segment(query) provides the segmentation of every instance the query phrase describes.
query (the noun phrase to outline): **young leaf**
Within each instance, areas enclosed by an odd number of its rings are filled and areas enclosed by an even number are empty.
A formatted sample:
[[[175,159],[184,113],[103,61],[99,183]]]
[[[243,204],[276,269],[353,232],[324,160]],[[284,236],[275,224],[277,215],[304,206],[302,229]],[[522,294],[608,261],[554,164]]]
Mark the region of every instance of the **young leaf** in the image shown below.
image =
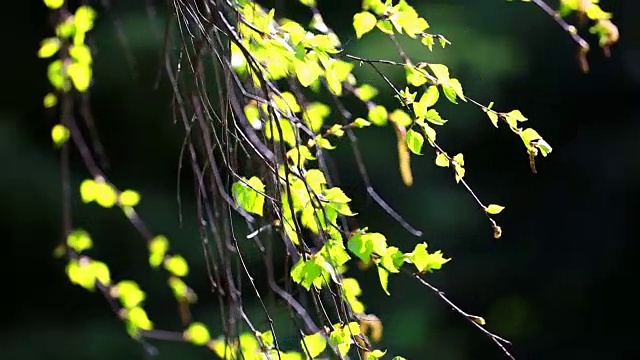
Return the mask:
[[[441,118],[441,117],[437,111],[438,110],[433,109],[429,109],[426,114],[426,120],[436,125],[443,125],[448,121],[446,120]]]
[[[370,108],[368,112],[368,118],[370,122],[376,125],[381,126],[386,125],[388,120],[388,115],[387,111],[385,107],[381,105],[375,105]]]
[[[327,344],[325,338],[321,332],[319,332],[314,334],[305,336],[301,341],[301,346],[305,351],[309,357],[314,358],[318,357],[325,349]]]
[[[453,78],[449,80],[448,84],[450,88],[454,90],[455,94],[462,100],[466,102],[467,101],[464,95],[463,91],[462,86],[458,79],[454,78]]]
[[[498,214],[504,209],[504,207],[496,204],[489,204],[485,209],[486,212],[493,215]]]
[[[366,11],[355,14],[353,18],[353,26],[356,32],[357,38],[361,38],[361,36],[371,31],[375,26],[377,22],[376,16],[369,12]]]
[[[450,76],[448,67],[442,64],[429,64],[429,66],[440,83],[445,83],[449,82]]]
[[[232,195],[238,205],[242,207],[245,211],[263,216],[264,197],[261,193],[265,191],[265,186],[260,179],[254,176],[248,180],[244,178],[234,183],[232,187]]]
[[[378,265],[377,269],[381,285],[385,293],[389,296],[390,296],[390,294],[388,290],[389,272],[383,268],[379,266]]]
[[[498,124],[499,116],[494,112],[490,110],[486,110],[488,111],[485,111],[493,125],[497,128],[498,128]]]
[[[200,323],[192,323],[188,328],[188,329],[184,331],[183,335],[184,339],[196,345],[203,345],[207,343],[210,339],[210,335],[208,329],[204,324]]]
[[[448,158],[447,158],[446,154],[442,153],[438,153],[435,160],[436,165],[442,167],[449,167],[450,163]]]
[[[409,129],[406,134],[406,140],[408,148],[416,155],[421,155],[421,152],[424,141],[424,137],[418,132],[412,129]]]

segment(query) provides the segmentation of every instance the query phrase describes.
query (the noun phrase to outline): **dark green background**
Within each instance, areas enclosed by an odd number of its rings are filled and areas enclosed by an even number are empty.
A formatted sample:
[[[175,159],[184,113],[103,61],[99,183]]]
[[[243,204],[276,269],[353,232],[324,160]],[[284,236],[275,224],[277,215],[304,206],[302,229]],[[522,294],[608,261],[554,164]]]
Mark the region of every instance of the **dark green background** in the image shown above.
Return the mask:
[[[497,110],[520,109],[555,150],[549,158],[538,160],[539,175],[531,175],[524,146],[518,137],[503,128],[495,130],[485,115],[470,104],[440,106],[440,113],[450,121],[439,133],[440,143],[452,153],[464,152],[469,183],[483,200],[507,206],[497,218],[505,233],[497,242],[481,210],[447,170],[436,168],[431,155],[412,158],[415,182],[412,188],[403,187],[398,174],[394,132],[389,128],[361,130],[360,142],[373,182],[381,194],[413,224],[425,231],[424,240],[454,259],[442,270],[429,278],[464,309],[487,318],[488,328],[514,341],[513,351],[519,359],[624,359],[637,357],[637,254],[636,185],[639,178],[640,104],[640,27],[637,22],[640,6],[633,0],[603,1],[603,7],[613,12],[623,37],[607,60],[597,48],[590,53],[591,73],[584,75],[577,68],[574,45],[551,19],[528,2],[470,1],[412,1],[437,33],[443,33],[454,45],[431,53],[406,43],[414,59],[446,63],[461,81],[467,94],[484,103],[495,100]],[[129,338],[102,298],[67,283],[63,261],[51,257],[61,232],[61,197],[58,159],[48,136],[56,117],[41,108],[41,98],[48,90],[45,61],[36,58],[39,41],[50,34],[46,10],[40,1],[14,1],[3,10],[3,82],[0,109],[0,213],[2,256],[0,359],[145,359],[143,348]],[[120,1],[108,10],[98,3],[100,16],[95,31],[95,83],[91,100],[99,131],[111,165],[107,173],[119,187],[139,190],[144,198],[138,210],[154,231],[168,235],[174,249],[186,256],[194,270],[188,278],[202,297],[195,311],[198,319],[219,330],[213,297],[209,293],[189,189],[183,209],[185,225],[179,228],[176,182],[182,127],[172,123],[167,81],[154,90],[156,75],[165,71],[160,59],[163,23],[162,6],[154,23],[148,18],[144,1]],[[412,359],[498,359],[502,356],[486,337],[462,320],[424,288],[407,278],[391,277],[391,298],[382,293],[373,270],[361,276],[368,311],[380,316],[386,326],[383,347]],[[75,196],[75,225],[91,231],[97,244],[92,254],[110,264],[115,279],[134,278],[149,292],[148,311],[166,327],[179,326],[162,273],[149,271],[143,242],[119,212],[82,204]],[[360,223],[388,235],[390,242],[408,250],[419,240],[408,235],[366,197],[346,141],[334,157],[341,172],[342,186],[353,196]],[[360,1],[319,1],[328,23],[346,40],[354,36],[349,22]],[[347,51],[358,56],[398,60],[390,43],[375,34],[348,43]],[[160,359],[212,358],[213,354],[186,344],[159,344]],[[359,79],[384,87],[380,79],[364,67],[355,71]],[[88,176],[77,161],[72,168],[74,185]],[[289,7],[289,16],[304,19],[309,15],[300,7]],[[377,97],[386,105],[395,105],[388,90]],[[399,83],[401,73],[389,67],[386,71]],[[123,31],[126,46],[117,35],[116,26]],[[258,270],[260,258],[250,258]]]

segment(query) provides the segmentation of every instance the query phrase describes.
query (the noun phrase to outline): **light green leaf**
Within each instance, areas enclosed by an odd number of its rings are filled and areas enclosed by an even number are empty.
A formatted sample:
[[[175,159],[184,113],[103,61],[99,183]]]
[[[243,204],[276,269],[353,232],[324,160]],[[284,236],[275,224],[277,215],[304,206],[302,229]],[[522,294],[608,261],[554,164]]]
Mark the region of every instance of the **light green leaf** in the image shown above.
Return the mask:
[[[361,38],[365,34],[369,32],[376,26],[377,20],[375,16],[369,12],[366,11],[355,14],[353,18],[353,26],[355,30],[357,38]]]
[[[381,105],[376,105],[368,109],[368,118],[370,122],[378,126],[382,126],[387,124],[388,119],[388,115],[387,111],[385,107]]]
[[[317,63],[310,60],[304,61],[298,60],[294,60],[294,70],[298,79],[298,80],[303,87],[307,87],[316,80],[323,72],[319,65]]]
[[[447,83],[443,83],[441,86],[444,94],[447,99],[452,103],[457,104],[457,94],[454,88],[452,87]]]
[[[442,64],[429,64],[429,66],[440,83],[446,83],[448,82],[450,78],[449,71],[448,67]]]
[[[485,112],[488,116],[491,122],[496,128],[498,127],[498,123],[499,117],[494,111],[489,110]]]
[[[265,189],[265,186],[260,179],[255,176],[247,180],[243,177],[242,179],[234,183],[232,187],[232,194],[237,204],[242,207],[245,211],[263,216],[264,197],[263,193]]]
[[[353,122],[353,126],[356,128],[362,128],[370,126],[371,124],[370,122],[362,118],[356,118]]]
[[[377,349],[368,353],[368,356],[367,360],[377,360],[379,359],[386,354],[386,351],[382,351],[382,350]]]
[[[210,334],[206,326],[202,323],[194,322],[184,331],[183,335],[184,339],[196,345],[205,345],[210,339]]]
[[[60,48],[61,44],[60,40],[56,37],[51,37],[43,40],[40,47],[38,51],[38,58],[48,58],[54,55]]]
[[[405,66],[406,76],[407,82],[411,85],[418,87],[426,83],[428,79],[424,73],[418,70],[411,66]]]
[[[301,340],[301,347],[309,357],[314,358],[318,357],[325,349],[327,344],[325,336],[320,332],[310,335],[304,336],[303,340]]]
[[[66,243],[68,247],[72,249],[77,253],[80,253],[93,247],[93,242],[90,236],[86,231],[82,230],[74,230],[68,235]]]
[[[360,100],[365,101],[365,102],[370,100],[377,95],[378,91],[376,88],[368,84],[364,84],[359,87],[355,89],[355,94]]]
[[[528,128],[520,132],[520,136],[523,141],[524,142],[526,147],[530,149],[534,148],[534,143],[542,138],[534,129]]]
[[[266,137],[275,141],[281,141],[280,134],[280,130],[282,133],[282,140],[287,144],[293,148],[296,144],[296,134],[292,124],[289,120],[283,119],[279,119],[276,124],[275,120],[270,120],[266,123],[264,131]]]
[[[446,168],[450,166],[450,163],[448,158],[445,153],[443,153],[439,152],[436,157],[435,162],[437,166],[444,167]]]
[[[441,269],[442,265],[451,260],[442,257],[441,251],[437,251],[433,253],[429,253],[426,249],[427,249],[427,243],[422,243],[416,245],[414,249],[411,253],[407,254],[408,258],[416,267],[419,272],[423,272],[428,271],[437,270]]]
[[[183,277],[187,275],[189,270],[188,264],[184,258],[180,255],[175,255],[165,258],[164,263],[165,269],[174,275],[179,277]]]
[[[421,152],[424,141],[424,137],[418,132],[412,129],[409,129],[406,134],[406,140],[408,148],[412,152],[417,155],[421,155]]]
[[[59,124],[55,124],[57,125],[54,125],[51,131],[51,136],[55,146],[59,147],[63,145],[69,139],[70,135],[70,131],[66,126]]]
[[[400,109],[396,109],[389,115],[389,119],[399,125],[403,127],[409,127],[412,123],[413,121],[411,117],[407,113]]]
[[[437,111],[438,110],[433,109],[429,109],[427,112],[425,117],[427,121],[436,125],[443,125],[448,121],[446,120],[441,118],[441,117]]]
[[[377,269],[381,285],[385,293],[389,296],[390,296],[390,294],[388,290],[389,272],[383,268],[379,266],[378,265]]]
[[[303,114],[303,119],[312,130],[316,134],[322,127],[326,118],[331,114],[331,108],[327,105],[320,102],[313,102],[305,107]]]
[[[60,8],[64,4],[64,0],[44,0],[44,4],[49,8],[54,10]]]
[[[504,207],[496,204],[490,204],[485,208],[485,212],[486,212],[493,215],[498,214],[504,209]]]

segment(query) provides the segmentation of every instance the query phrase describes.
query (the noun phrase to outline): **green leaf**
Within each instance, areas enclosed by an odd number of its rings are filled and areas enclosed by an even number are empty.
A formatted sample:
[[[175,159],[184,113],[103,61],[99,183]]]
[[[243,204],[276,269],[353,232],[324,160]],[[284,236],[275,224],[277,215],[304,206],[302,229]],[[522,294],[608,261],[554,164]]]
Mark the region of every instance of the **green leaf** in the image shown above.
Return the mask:
[[[421,152],[424,141],[424,137],[418,132],[412,129],[409,129],[406,134],[406,140],[408,148],[416,155],[421,155]]]
[[[83,92],[87,91],[90,85],[91,80],[92,76],[92,70],[90,64],[76,62],[71,64],[67,66],[66,70],[74,86],[79,92]]]
[[[422,37],[421,42],[424,45],[431,51],[433,50],[434,41],[434,37],[431,35],[427,35]]]
[[[178,255],[172,255],[174,256],[167,257],[164,261],[164,265],[165,269],[174,275],[179,277],[183,277],[187,275],[189,270],[188,265],[186,261],[182,256]]]
[[[484,326],[486,323],[485,319],[483,317],[467,314],[467,317],[471,320],[480,325]]]
[[[364,84],[359,87],[355,89],[355,94],[360,100],[365,101],[365,102],[370,100],[377,95],[378,91],[376,88],[368,84]]]
[[[324,194],[327,200],[328,200],[335,203],[347,203],[351,201],[351,200],[343,191],[343,190],[337,187],[333,187],[325,191]]]
[[[294,70],[299,82],[303,87],[307,87],[316,80],[323,72],[321,67],[315,62],[310,60],[304,61],[298,60],[294,60]]]
[[[58,147],[62,146],[69,139],[70,135],[70,131],[66,126],[59,124],[55,124],[57,125],[54,125],[51,131],[51,135],[53,143]]]
[[[362,128],[370,126],[371,124],[370,122],[362,118],[356,118],[353,122],[353,127],[358,128]]]
[[[390,20],[379,20],[376,25],[377,28],[384,33],[389,34],[387,35],[392,35],[394,34],[393,30],[393,26]]]
[[[112,289],[112,296],[118,297],[123,307],[128,308],[132,308],[137,306],[143,302],[146,297],[146,295],[139,287],[137,283],[128,280],[124,280],[115,285]]]
[[[489,118],[492,124],[497,128],[498,128],[498,123],[499,117],[495,112],[490,110],[487,110],[485,111]]]
[[[296,144],[296,135],[293,126],[289,120],[283,119],[279,119],[277,123],[273,120],[270,120],[266,123],[264,131],[265,135],[268,139],[272,139],[277,142],[281,141],[280,134],[281,130],[283,141],[293,148]]]
[[[262,193],[265,191],[265,186],[260,179],[255,176],[247,180],[243,177],[242,179],[234,183],[232,187],[232,194],[237,204],[246,211],[252,213],[263,216],[264,196]]]
[[[327,344],[325,336],[320,332],[314,334],[305,336],[301,341],[301,347],[309,357],[314,358],[318,357],[325,349]]]
[[[382,350],[377,349],[368,353],[368,356],[367,360],[377,360],[379,359],[386,354],[386,351],[382,351]]]
[[[460,99],[466,102],[467,101],[464,95],[463,91],[462,86],[458,79],[454,78],[451,78],[448,83],[449,87],[451,87]]]
[[[147,314],[145,310],[140,307],[134,307],[127,310],[126,315],[128,321],[136,328],[144,330],[151,330],[153,327],[153,323],[149,319]]]
[[[300,3],[306,6],[311,7],[316,7],[317,5],[316,0],[298,0]]]
[[[442,85],[442,89],[445,96],[451,103],[457,104],[457,94],[454,88],[449,85],[450,84],[444,83]]]
[[[387,111],[385,107],[381,105],[376,105],[369,108],[368,114],[368,118],[370,122],[378,126],[382,126],[387,124],[388,119],[388,115]]]
[[[442,257],[442,253],[440,251],[430,254],[427,250],[427,243],[422,243],[416,245],[414,249],[411,253],[407,254],[408,259],[415,265],[416,269],[420,272],[435,270],[439,270],[443,264],[447,263],[451,259],[446,259]]]
[[[544,157],[545,157],[550,153],[552,152],[552,147],[542,138],[537,141],[536,145],[541,152]]]
[[[57,53],[60,48],[61,44],[60,40],[56,37],[51,37],[43,40],[38,51],[38,58],[48,58],[52,56]]]
[[[78,7],[74,15],[74,21],[75,27],[77,32],[81,33],[85,33],[92,29],[93,27],[96,15],[96,11],[90,6],[83,5],[83,6]]]
[[[507,123],[513,128],[518,128],[517,123],[519,122],[523,122],[529,120],[518,110],[513,110],[508,113],[503,114]]]
[[[149,262],[152,267],[157,268],[163,261],[169,247],[169,242],[167,238],[162,235],[158,235],[151,240],[149,244]]]
[[[523,141],[528,149],[532,149],[535,148],[534,143],[542,138],[534,129],[528,128],[520,132],[520,136]]]
[[[423,129],[426,135],[428,140],[433,143],[436,139],[436,133],[435,129],[434,129],[427,124],[423,122],[419,122],[418,125],[420,125]]]
[[[77,253],[80,253],[93,247],[93,242],[90,236],[86,231],[82,230],[74,230],[68,235],[66,243],[68,247],[72,249]]]
[[[331,112],[331,108],[327,105],[323,103],[318,102],[314,102],[305,107],[303,114],[303,119],[308,125],[314,133],[318,133],[324,124],[325,118],[329,116]]]
[[[183,335],[184,339],[196,345],[204,345],[209,342],[210,338],[210,334],[206,326],[202,323],[194,322],[189,326],[187,330],[184,331]]]
[[[366,11],[355,14],[353,18],[353,26],[355,30],[357,38],[361,38],[365,34],[369,32],[376,26],[377,20],[375,16],[369,12]]]
[[[311,169],[306,172],[305,177],[305,181],[306,179],[308,185],[312,191],[318,194],[322,192],[323,187],[327,182],[324,174],[321,170],[317,169]]]
[[[53,93],[47,93],[43,99],[43,106],[46,108],[51,108],[58,104],[58,99],[56,95]]]
[[[65,1],[63,0],[44,0],[44,3],[48,8],[53,9],[59,9],[63,5]]]
[[[420,101],[423,105],[427,107],[431,107],[434,106],[437,102],[439,98],[439,92],[437,86],[432,85],[427,88]]]
[[[379,277],[380,283],[385,293],[389,296],[390,296],[390,294],[388,290],[389,272],[383,268],[379,266],[378,265],[377,269]]]
[[[486,212],[493,215],[498,214],[504,209],[504,207],[496,204],[490,204],[485,208],[485,212]]]
[[[448,121],[446,120],[441,118],[441,117],[438,112],[434,109],[429,109],[426,114],[426,120],[436,125],[443,125]]]
[[[387,250],[380,260],[380,264],[391,273],[398,273],[401,266],[404,264],[405,258],[404,254],[396,247],[388,247]]]
[[[133,207],[137,205],[139,203],[140,199],[140,194],[137,192],[133,190],[125,190],[119,194],[118,201],[119,202],[121,206],[129,207]]]
[[[386,238],[381,233],[357,233],[350,238],[347,243],[348,249],[365,263],[369,263],[371,255],[374,252],[379,255],[385,254],[387,249]]]
[[[314,282],[322,273],[322,267],[317,263],[315,259],[312,259],[305,261],[301,259],[291,270],[291,277],[293,281],[301,285],[308,291]]]
[[[408,127],[412,124],[413,120],[412,119],[407,113],[400,109],[396,109],[389,115],[389,119],[397,124],[401,125],[403,127]]]
[[[437,79],[441,83],[445,83],[449,82],[450,76],[448,67],[442,64],[429,64],[429,66]]]
[[[423,72],[418,70],[411,66],[405,66],[406,76],[407,82],[411,85],[418,87],[426,83],[428,80],[426,76]]]
[[[440,167],[444,167],[446,168],[450,166],[450,163],[448,158],[445,153],[443,153],[439,152],[436,157],[435,162],[436,165]]]

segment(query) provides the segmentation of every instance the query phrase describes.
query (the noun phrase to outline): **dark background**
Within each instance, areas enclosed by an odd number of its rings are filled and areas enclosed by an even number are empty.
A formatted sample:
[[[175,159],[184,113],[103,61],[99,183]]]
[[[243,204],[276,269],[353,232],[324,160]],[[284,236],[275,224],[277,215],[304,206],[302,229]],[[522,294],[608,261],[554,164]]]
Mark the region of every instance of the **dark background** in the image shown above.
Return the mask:
[[[335,154],[343,186],[353,198],[360,224],[387,234],[389,241],[408,251],[416,241],[427,241],[432,249],[441,249],[454,260],[429,278],[465,310],[486,317],[489,329],[512,340],[514,354],[520,359],[637,359],[637,240],[635,184],[640,180],[640,104],[640,49],[639,2],[631,0],[603,1],[602,8],[612,11],[622,36],[608,60],[597,47],[595,37],[587,36],[595,46],[589,57],[592,72],[582,75],[575,60],[575,45],[548,16],[528,2],[465,1],[411,1],[429,22],[434,33],[443,33],[454,45],[430,53],[406,42],[414,59],[447,64],[463,84],[466,94],[484,103],[495,101],[497,110],[520,109],[554,149],[550,157],[538,160],[539,175],[532,175],[522,141],[505,128],[494,129],[484,114],[468,103],[438,108],[449,122],[439,133],[440,143],[451,153],[464,152],[468,181],[483,201],[507,206],[497,218],[504,231],[502,239],[494,241],[488,222],[469,194],[453,180],[449,172],[435,166],[431,155],[412,158],[415,186],[404,188],[398,175],[394,133],[388,128],[361,130],[360,142],[373,182],[380,193],[412,223],[426,232],[423,240],[412,238],[366,197],[346,141]],[[35,58],[40,39],[50,35],[46,10],[40,1],[14,1],[3,10],[2,93],[0,100],[0,218],[2,242],[0,353],[1,359],[142,359],[146,356],[142,348],[129,338],[102,298],[67,283],[63,261],[51,257],[61,233],[61,196],[58,159],[48,136],[56,118],[42,109],[41,98],[49,90],[46,75],[47,61]],[[194,203],[187,199],[183,205],[185,224],[179,228],[176,183],[182,128],[172,123],[167,81],[153,89],[157,73],[165,71],[160,59],[163,23],[161,6],[156,19],[150,21],[143,1],[119,1],[107,10],[98,4],[99,16],[95,32],[95,83],[90,100],[111,167],[107,173],[119,187],[139,190],[144,198],[138,209],[153,231],[168,235],[175,250],[185,255],[193,270],[188,280],[202,296],[195,310],[197,319],[217,330],[214,298],[208,294],[200,243],[194,224]],[[384,349],[411,359],[501,359],[501,355],[488,339],[457,316],[427,290],[407,278],[391,277],[391,298],[383,294],[373,270],[361,275],[368,312],[379,315],[385,325]],[[92,255],[109,263],[115,279],[133,278],[150,293],[147,308],[162,328],[177,325],[174,306],[160,273],[149,271],[143,242],[119,212],[82,204],[75,196],[75,226],[89,230],[97,243]],[[360,1],[319,1],[328,22],[344,40],[354,37],[349,22]],[[365,57],[398,60],[390,43],[372,34],[348,44],[347,52]],[[212,358],[212,353],[183,344],[159,344],[160,359]],[[380,79],[364,67],[355,71],[358,78],[384,90],[377,99],[387,106],[395,105]],[[88,176],[80,164],[74,164],[72,176],[75,185]],[[302,7],[290,7],[287,15],[301,20],[309,16]],[[399,85],[401,73],[391,67],[385,70]],[[259,267],[260,258],[253,256],[252,263]],[[119,26],[126,44],[116,34]]]

